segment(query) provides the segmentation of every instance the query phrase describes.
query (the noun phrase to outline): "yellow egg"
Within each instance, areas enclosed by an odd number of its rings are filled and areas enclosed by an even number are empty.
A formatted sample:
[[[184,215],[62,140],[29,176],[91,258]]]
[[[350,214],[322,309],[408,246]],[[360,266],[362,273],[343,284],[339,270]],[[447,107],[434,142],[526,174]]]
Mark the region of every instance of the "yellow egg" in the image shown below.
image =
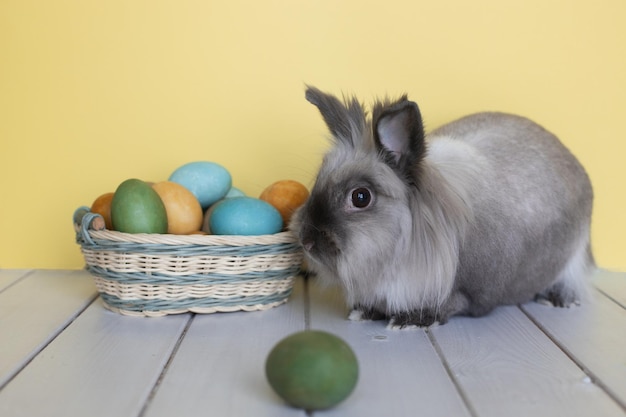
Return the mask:
[[[283,220],[283,224],[287,227],[293,212],[303,204],[307,199],[309,195],[309,191],[305,186],[298,182],[293,180],[280,180],[267,187],[261,194],[259,198],[269,203],[279,211]]]
[[[168,233],[173,234],[188,234],[199,231],[202,226],[203,216],[203,212],[199,202],[193,193],[180,184],[168,181],[163,181],[151,185],[163,202],[167,213],[168,227]]]

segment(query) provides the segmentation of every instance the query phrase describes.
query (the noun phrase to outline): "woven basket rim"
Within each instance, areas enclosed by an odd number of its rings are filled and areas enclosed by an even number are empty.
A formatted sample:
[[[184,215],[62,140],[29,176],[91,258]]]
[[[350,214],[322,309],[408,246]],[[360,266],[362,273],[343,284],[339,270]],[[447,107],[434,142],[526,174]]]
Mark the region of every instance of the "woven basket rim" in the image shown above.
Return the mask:
[[[215,246],[236,246],[259,245],[286,243],[295,243],[296,239],[292,232],[286,231],[268,235],[253,235],[249,236],[239,235],[203,235],[199,234],[185,235],[166,234],[134,233],[128,233],[116,231],[106,230],[97,231],[89,229],[88,233],[92,239],[105,240],[123,243],[154,244],[169,245],[175,246],[182,245]]]

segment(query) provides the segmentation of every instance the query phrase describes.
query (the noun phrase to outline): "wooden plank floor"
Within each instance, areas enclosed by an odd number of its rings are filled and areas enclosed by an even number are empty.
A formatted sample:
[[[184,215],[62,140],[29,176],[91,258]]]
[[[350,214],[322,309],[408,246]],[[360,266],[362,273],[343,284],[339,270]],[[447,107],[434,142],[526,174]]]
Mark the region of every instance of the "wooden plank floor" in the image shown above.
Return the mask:
[[[383,322],[351,322],[346,319],[347,310],[338,292],[320,289],[313,280],[298,279],[289,303],[265,312],[200,315],[187,314],[157,318],[137,318],[118,315],[104,309],[89,275],[84,271],[32,270],[0,270],[0,417],[107,416],[123,417],[200,416],[447,416],[487,417],[492,416],[626,416],[626,273],[600,271],[594,278],[593,304],[562,310],[533,303],[499,308],[487,317],[476,319],[462,317],[452,318],[448,324],[430,329],[389,330]],[[272,392],[264,377],[264,361],[272,346],[285,336],[306,328],[321,329],[337,334],[350,344],[358,357],[360,368],[359,383],[350,397],[333,409],[309,414],[287,406]]]

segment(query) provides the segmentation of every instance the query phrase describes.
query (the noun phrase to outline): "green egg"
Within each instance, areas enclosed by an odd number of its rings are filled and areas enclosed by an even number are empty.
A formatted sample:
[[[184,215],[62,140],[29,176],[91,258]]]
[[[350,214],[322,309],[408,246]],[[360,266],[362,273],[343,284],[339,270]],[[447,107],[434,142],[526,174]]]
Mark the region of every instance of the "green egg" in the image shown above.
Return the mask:
[[[167,233],[168,226],[166,209],[161,199],[155,190],[147,183],[138,179],[128,179],[120,184],[116,190],[111,203],[111,218],[113,229],[121,232],[132,233]]]
[[[347,343],[338,337],[326,332],[309,330],[293,334],[280,341],[271,351],[266,360],[265,368],[267,380],[276,393],[289,404],[297,408],[308,410],[321,410],[333,407],[348,397],[356,385],[358,377],[358,364],[355,354]]]

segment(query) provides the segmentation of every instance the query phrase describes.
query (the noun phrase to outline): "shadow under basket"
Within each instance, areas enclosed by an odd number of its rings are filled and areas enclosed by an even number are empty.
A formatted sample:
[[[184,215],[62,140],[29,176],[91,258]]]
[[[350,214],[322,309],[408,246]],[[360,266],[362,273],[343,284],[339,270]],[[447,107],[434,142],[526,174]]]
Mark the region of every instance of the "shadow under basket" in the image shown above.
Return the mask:
[[[302,264],[302,250],[291,233],[283,232],[271,235],[251,236],[183,235],[159,234],[132,234],[106,230],[94,230],[94,224],[104,224],[100,215],[89,212],[88,208],[82,207],[74,213],[74,225],[76,238],[86,263],[86,267],[94,277],[97,288],[106,307],[121,314],[137,316],[159,316],[189,312],[204,313],[265,310],[279,305],[287,301]]]

